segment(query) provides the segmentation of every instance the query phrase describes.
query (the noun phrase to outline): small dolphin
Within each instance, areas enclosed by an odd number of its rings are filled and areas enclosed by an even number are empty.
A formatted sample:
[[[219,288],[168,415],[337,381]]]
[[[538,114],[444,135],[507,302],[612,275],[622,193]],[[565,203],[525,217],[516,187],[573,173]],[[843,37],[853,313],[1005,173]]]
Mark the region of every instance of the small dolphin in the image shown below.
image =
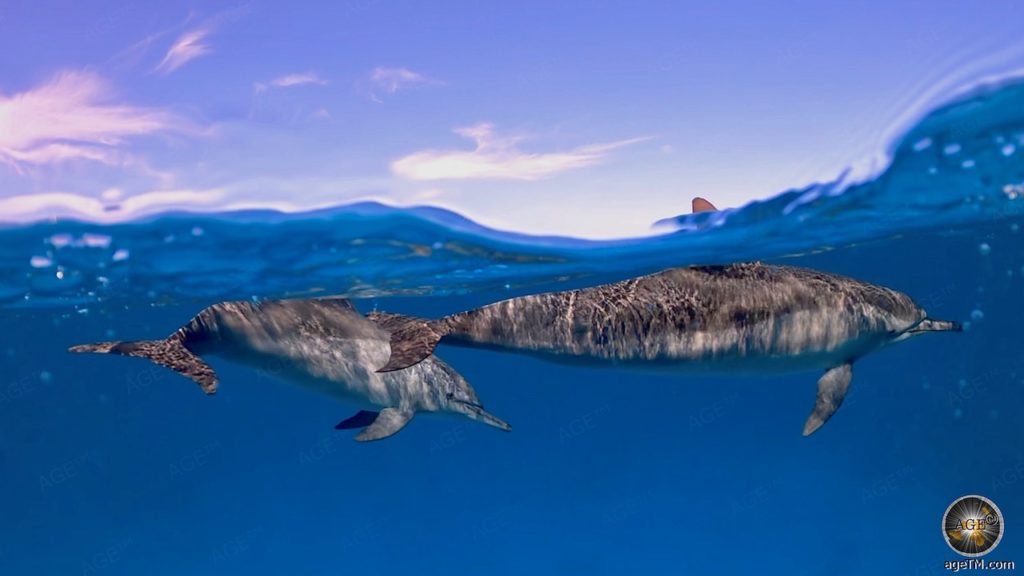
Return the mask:
[[[338,399],[352,401],[367,407],[384,407],[379,412],[363,410],[338,424],[335,429],[365,428],[355,437],[359,442],[387,438],[403,428],[417,412],[442,412],[460,414],[506,431],[512,430],[508,424],[484,410],[474,390],[462,376],[438,358],[432,356],[409,370],[384,374],[375,373],[372,368],[384,362],[389,353],[387,330],[358,314],[349,301],[342,299],[315,299],[220,303],[205,309],[186,325],[163,341],[107,342],[74,346],[68,351],[104,353],[143,357],[192,379],[208,394],[216,393],[218,380],[214,371],[199,356],[214,355],[276,374],[289,381]]]
[[[852,364],[866,354],[925,332],[961,331],[959,323],[928,318],[926,312],[903,293],[840,276],[796,267],[744,263],[731,265],[679,268],[597,287],[514,298],[432,321],[395,315],[375,314],[377,320],[389,323],[391,334],[391,357],[381,372],[408,368],[429,355],[441,340],[456,345],[511,350],[561,362],[605,363],[645,370],[755,372],[825,369],[819,381],[815,406],[804,426],[805,437],[822,426],[841,405],[852,378]],[[694,201],[694,210],[715,210],[708,201]]]

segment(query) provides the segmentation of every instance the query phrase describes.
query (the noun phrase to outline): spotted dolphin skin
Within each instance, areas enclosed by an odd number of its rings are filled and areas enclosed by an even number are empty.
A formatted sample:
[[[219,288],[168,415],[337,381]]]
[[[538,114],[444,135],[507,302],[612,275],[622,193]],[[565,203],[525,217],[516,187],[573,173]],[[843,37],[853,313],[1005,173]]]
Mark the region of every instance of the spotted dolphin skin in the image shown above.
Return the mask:
[[[265,370],[284,379],[338,399],[352,402],[372,410],[362,410],[337,425],[337,429],[364,428],[355,440],[368,441],[389,437],[402,429],[417,412],[454,413],[508,431],[510,426],[484,409],[472,387],[460,374],[436,357],[429,357],[409,370],[384,374],[374,373],[374,368],[385,362],[389,354],[389,334],[384,328],[362,316],[345,299],[316,299],[220,303],[205,309],[186,325],[164,340],[131,342],[108,342],[75,346],[69,351],[104,353],[141,357],[174,370],[196,382],[208,394],[216,393],[218,376],[200,356],[215,355],[242,364]]]
[[[926,332],[962,330],[956,322],[929,319],[924,310],[900,292],[840,276],[802,268],[744,263],[731,265],[680,268],[598,287],[514,298],[432,321],[395,315],[376,314],[378,321],[389,323],[391,331],[391,357],[381,372],[408,368],[429,355],[441,340],[456,345],[510,350],[562,362],[604,363],[646,370],[748,372],[756,373],[822,369],[815,405],[802,433],[809,436],[829,419],[842,402],[852,378],[852,364],[861,357],[887,345]],[[715,210],[705,199],[694,200],[694,212]]]

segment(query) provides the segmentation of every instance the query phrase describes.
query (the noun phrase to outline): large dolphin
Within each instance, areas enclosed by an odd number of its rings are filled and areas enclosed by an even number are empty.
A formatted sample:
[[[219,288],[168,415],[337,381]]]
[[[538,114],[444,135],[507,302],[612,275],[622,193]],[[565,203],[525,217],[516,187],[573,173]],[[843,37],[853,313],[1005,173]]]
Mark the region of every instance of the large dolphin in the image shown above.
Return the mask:
[[[729,265],[679,268],[597,287],[514,298],[432,321],[387,314],[370,315],[391,326],[391,357],[381,372],[408,368],[429,355],[441,340],[456,345],[517,351],[561,362],[605,363],[646,370],[752,372],[823,369],[813,410],[802,431],[809,436],[829,419],[842,402],[852,378],[852,364],[865,354],[925,332],[961,330],[959,323],[930,319],[922,308],[900,292],[837,275],[795,267],[744,263]],[[694,202],[694,211],[715,210],[708,201]]]
[[[382,410],[362,410],[337,425],[337,429],[365,428],[355,439],[359,441],[377,440],[393,435],[405,426],[417,412],[442,412],[459,414],[507,431],[510,426],[484,409],[473,389],[463,377],[439,359],[432,357],[408,370],[384,374],[373,372],[389,356],[388,331],[361,315],[344,298],[220,303],[205,309],[186,325],[164,340],[129,342],[107,342],[74,346],[69,351],[104,353],[141,357],[174,370],[198,383],[208,395],[217,392],[218,380],[214,371],[199,356],[213,355],[271,372],[287,380],[335,398]]]

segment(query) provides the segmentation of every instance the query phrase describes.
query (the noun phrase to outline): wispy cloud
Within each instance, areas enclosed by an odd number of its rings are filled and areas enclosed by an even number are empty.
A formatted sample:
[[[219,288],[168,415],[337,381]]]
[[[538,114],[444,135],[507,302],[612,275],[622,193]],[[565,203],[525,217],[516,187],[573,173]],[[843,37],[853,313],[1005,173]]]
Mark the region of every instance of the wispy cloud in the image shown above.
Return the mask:
[[[326,85],[326,81],[322,79],[316,74],[312,72],[286,75],[272,80],[270,84],[277,87],[289,87],[307,84]]]
[[[495,135],[493,125],[489,123],[481,123],[454,131],[458,134],[475,142],[477,147],[473,151],[450,150],[430,150],[413,153],[391,163],[391,170],[395,175],[412,180],[479,179],[538,180],[569,170],[590,166],[601,162],[613,150],[648,139],[639,138],[579,147],[566,152],[529,153],[519,150],[517,146],[524,138],[518,137],[500,137]]]
[[[47,164],[73,159],[82,159],[116,164],[121,158],[119,147],[126,137],[152,133],[173,128],[179,121],[164,111],[110,103],[110,89],[96,74],[80,72],[63,72],[45,84],[30,90],[8,96],[0,95],[0,160],[17,168],[25,164]]]
[[[290,74],[278,77],[268,82],[260,82],[255,84],[255,88],[257,92],[262,92],[270,87],[285,88],[306,85],[326,85],[328,82],[313,72]]]
[[[389,68],[379,67],[372,70],[370,74],[370,81],[376,88],[392,94],[407,86],[426,83],[432,80],[418,73],[405,68]]]
[[[169,49],[164,58],[156,68],[155,71],[162,74],[170,74],[192,60],[211,52],[212,48],[205,41],[212,31],[211,27],[202,27],[185,32],[179,36]]]

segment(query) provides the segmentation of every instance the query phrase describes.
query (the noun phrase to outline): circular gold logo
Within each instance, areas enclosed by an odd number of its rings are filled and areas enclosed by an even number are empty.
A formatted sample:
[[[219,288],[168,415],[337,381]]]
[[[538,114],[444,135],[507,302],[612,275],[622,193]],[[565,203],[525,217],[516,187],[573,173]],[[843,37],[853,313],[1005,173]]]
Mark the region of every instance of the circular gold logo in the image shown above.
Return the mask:
[[[976,495],[968,495],[958,499],[949,506],[943,517],[943,534],[946,541],[953,550],[966,557],[979,557],[988,553],[996,547],[1003,536],[1004,526],[1003,518],[999,509],[992,501],[985,497]]]

